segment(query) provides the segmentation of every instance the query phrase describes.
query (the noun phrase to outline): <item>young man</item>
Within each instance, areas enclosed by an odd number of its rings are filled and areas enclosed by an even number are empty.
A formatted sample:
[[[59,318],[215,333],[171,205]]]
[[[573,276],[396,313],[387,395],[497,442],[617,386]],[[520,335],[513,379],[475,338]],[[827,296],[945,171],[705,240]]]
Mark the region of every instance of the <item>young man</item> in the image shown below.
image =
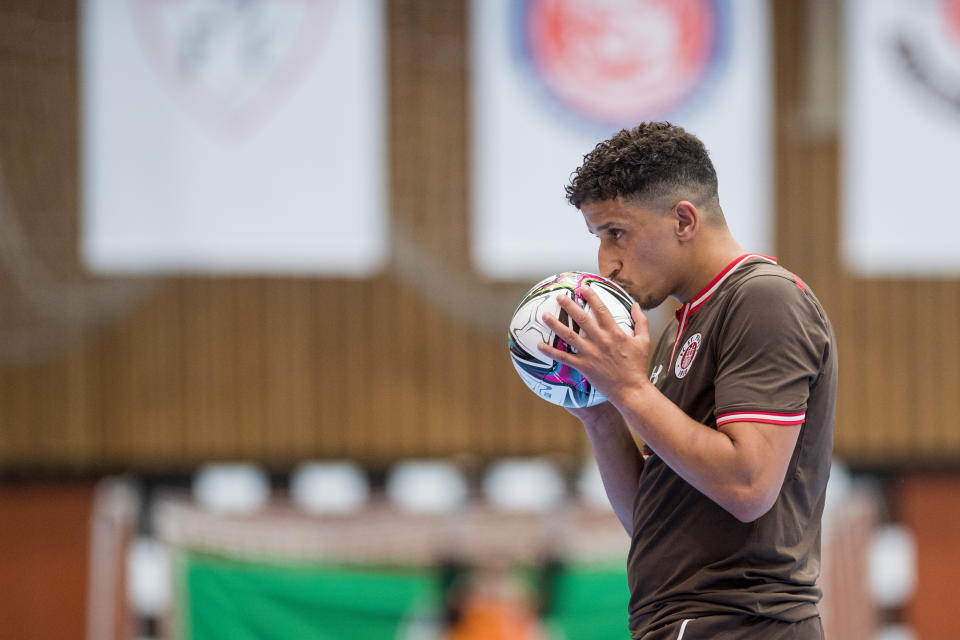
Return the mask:
[[[585,288],[584,295],[592,315],[564,296],[559,302],[583,331],[576,333],[549,316],[544,319],[576,352],[561,352],[543,343],[542,352],[581,371],[610,401],[587,409],[571,410],[582,422],[592,444],[609,500],[632,540],[628,563],[630,627],[633,639],[820,639],[823,633],[817,608],[821,519],[831,459],[837,376],[836,342],[828,318],[807,284],[768,257],[743,251],[731,235],[718,202],[717,177],[704,145],[695,136],[667,123],[647,123],[619,133],[590,152],[566,189],[569,201],[581,210],[589,231],[600,238],[599,272],[621,284],[634,298],[635,336],[624,335],[596,294]],[[670,295],[683,304],[651,353],[647,322],[641,310],[659,306]],[[636,448],[630,429],[646,443],[642,452]]]

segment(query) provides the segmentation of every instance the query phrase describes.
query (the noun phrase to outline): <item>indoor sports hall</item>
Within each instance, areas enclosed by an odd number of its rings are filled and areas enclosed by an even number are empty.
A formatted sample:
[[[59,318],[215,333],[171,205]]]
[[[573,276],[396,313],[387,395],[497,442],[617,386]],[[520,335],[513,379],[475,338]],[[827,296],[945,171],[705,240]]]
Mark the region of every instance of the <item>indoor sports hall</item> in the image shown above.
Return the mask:
[[[960,241],[960,0],[0,0],[0,638],[12,640],[608,640],[629,638],[628,537],[609,504],[589,440],[576,417],[532,393],[512,365],[507,326],[526,291],[553,273],[597,270],[598,243],[563,190],[586,153],[622,128],[664,119],[699,135],[711,153],[726,223],[750,254],[772,256],[818,296],[835,330],[839,366],[832,457],[820,532],[819,612],[829,640],[950,640],[960,637],[956,590],[960,566]],[[682,301],[671,299],[646,313],[652,337],[668,329]]]

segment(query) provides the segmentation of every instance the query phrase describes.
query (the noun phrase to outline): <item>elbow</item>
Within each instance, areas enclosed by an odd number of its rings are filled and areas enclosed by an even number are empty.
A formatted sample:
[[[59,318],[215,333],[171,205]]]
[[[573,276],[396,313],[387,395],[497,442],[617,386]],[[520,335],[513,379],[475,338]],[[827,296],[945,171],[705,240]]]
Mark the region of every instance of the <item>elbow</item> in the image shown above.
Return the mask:
[[[726,510],[740,522],[749,524],[757,520],[764,515],[770,510],[771,506],[756,507],[751,505],[747,505],[728,508]]]
[[[721,506],[740,522],[747,523],[754,522],[770,511],[776,501],[777,493],[771,495],[763,491],[753,490],[741,491]]]

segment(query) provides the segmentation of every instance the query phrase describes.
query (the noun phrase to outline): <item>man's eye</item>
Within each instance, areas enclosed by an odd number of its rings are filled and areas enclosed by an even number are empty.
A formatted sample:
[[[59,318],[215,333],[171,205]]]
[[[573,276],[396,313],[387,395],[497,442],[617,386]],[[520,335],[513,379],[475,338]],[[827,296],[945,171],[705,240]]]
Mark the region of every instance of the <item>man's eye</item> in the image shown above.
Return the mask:
[[[611,229],[609,233],[615,239],[619,239],[622,235],[623,234],[622,230],[616,229]]]

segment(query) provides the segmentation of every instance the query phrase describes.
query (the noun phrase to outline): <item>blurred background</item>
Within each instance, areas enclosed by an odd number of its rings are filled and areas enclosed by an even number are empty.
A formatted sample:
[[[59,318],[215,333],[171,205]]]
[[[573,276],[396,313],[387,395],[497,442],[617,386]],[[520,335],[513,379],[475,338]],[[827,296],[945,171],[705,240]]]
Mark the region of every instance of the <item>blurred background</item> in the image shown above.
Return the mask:
[[[514,306],[530,285],[554,271],[594,267],[592,240],[562,194],[568,175],[596,142],[640,120],[671,119],[704,138],[718,166],[722,204],[741,245],[774,255],[815,290],[835,325],[842,359],[833,470],[824,531],[823,614],[830,639],[958,638],[960,623],[951,612],[960,562],[960,423],[951,404],[960,392],[960,211],[952,194],[960,165],[960,3],[956,0],[690,0],[633,2],[546,0],[0,0],[0,626],[4,638],[621,638],[626,636],[625,536],[605,503],[586,441],[575,419],[531,394],[511,369],[504,333]],[[661,330],[673,309],[651,312],[652,330]]]

